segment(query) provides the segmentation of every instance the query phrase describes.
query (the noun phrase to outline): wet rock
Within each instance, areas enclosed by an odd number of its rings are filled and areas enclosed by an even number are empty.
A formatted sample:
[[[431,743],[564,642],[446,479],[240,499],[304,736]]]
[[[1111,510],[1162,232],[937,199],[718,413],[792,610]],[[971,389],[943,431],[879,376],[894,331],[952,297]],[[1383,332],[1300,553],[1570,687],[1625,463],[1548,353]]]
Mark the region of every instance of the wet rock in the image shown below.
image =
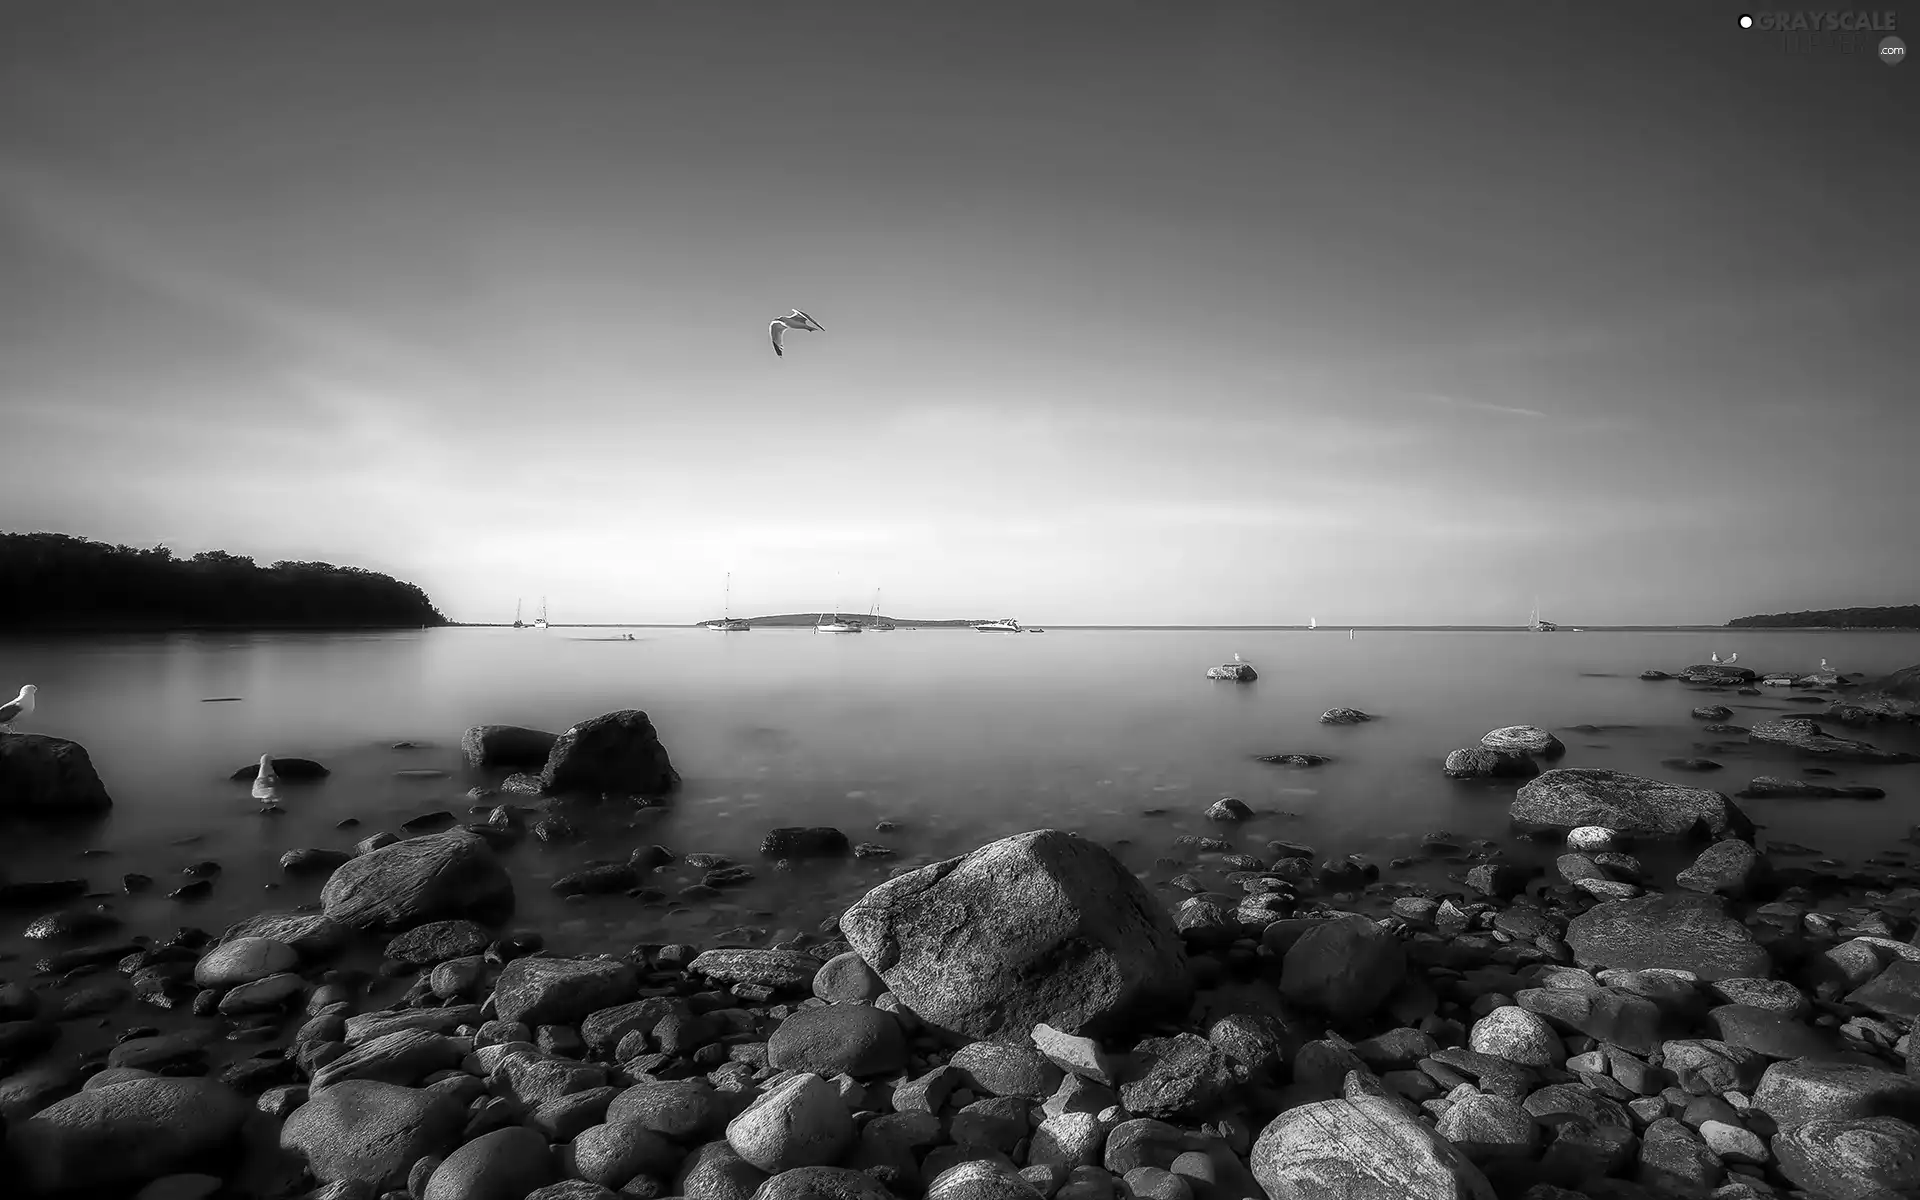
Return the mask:
[[[12,1160],[9,1183],[23,1184],[25,1195],[94,1190],[125,1195],[156,1178],[217,1159],[235,1148],[251,1105],[224,1085],[206,1079],[138,1078],[64,1098],[8,1129],[7,1149]]]
[[[1186,1009],[1193,992],[1182,945],[1164,910],[1139,880],[1105,849],[1077,835],[1045,830],[1003,839],[962,856],[900,875],[872,890],[841,917],[842,935],[908,1008],[930,1023],[978,1038],[1024,1037],[1037,1022],[1098,1036]]]
[[[1121,1086],[1121,1101],[1129,1112],[1146,1117],[1197,1116],[1208,1112],[1225,1100],[1232,1089],[1247,1079],[1247,1070],[1208,1040],[1188,1033],[1170,1037],[1146,1039],[1135,1047],[1136,1072]]]
[[[846,833],[831,827],[783,827],[770,830],[762,841],[760,851],[763,856],[774,858],[844,857],[851,852],[851,845]]]
[[[740,1157],[726,1141],[717,1141],[699,1147],[684,1160],[674,1181],[673,1191],[687,1200],[749,1200],[770,1176]]]
[[[1312,1103],[1284,1111],[1265,1128],[1252,1150],[1249,1166],[1268,1196],[1352,1200],[1495,1200],[1493,1188],[1465,1154],[1388,1100],[1373,1097]]]
[[[855,952],[848,951],[829,960],[817,971],[812,982],[812,990],[815,996],[831,1003],[859,1003],[872,1002],[887,990],[885,984]]]
[[[1708,1015],[1708,1026],[1717,1039],[1733,1046],[1752,1050],[1776,1060],[1824,1056],[1837,1053],[1843,1047],[1831,1030],[1811,1026],[1795,1019],[1791,1014],[1744,1004],[1730,1004],[1715,1008]]]
[[[1329,756],[1306,753],[1279,753],[1275,754],[1256,756],[1256,761],[1277,765],[1296,767],[1314,767],[1324,765],[1332,761]]]
[[[404,1186],[412,1164],[425,1155],[445,1155],[453,1149],[465,1120],[464,1106],[448,1093],[367,1080],[349,1080],[313,1092],[308,1102],[293,1112],[281,1129],[280,1147],[304,1159],[315,1178],[323,1183],[361,1179],[383,1189]]]
[[[1750,843],[1730,838],[1714,844],[1702,852],[1691,865],[1677,874],[1675,883],[1681,888],[1696,892],[1721,895],[1733,898],[1744,898],[1766,878],[1768,864]]]
[[[826,1077],[844,1074],[858,1079],[898,1072],[907,1066],[908,1048],[898,1020],[894,1015],[866,1005],[840,1004],[800,1010],[785,1019],[768,1040],[768,1063],[777,1069],[810,1072]]]
[[[819,959],[799,951],[747,948],[728,948],[704,951],[688,964],[689,973],[703,976],[717,983],[761,985],[780,991],[809,991],[822,964]]]
[[[1690,788],[1604,769],[1560,768],[1546,772],[1520,788],[1509,810],[1515,824],[1532,830],[1568,830],[1585,826],[1598,826],[1635,836],[1662,839],[1700,837],[1751,836],[1753,825],[1743,812],[1726,796],[1708,789]]]
[[[664,1137],[635,1122],[596,1124],[582,1131],[571,1140],[576,1173],[583,1179],[608,1187],[617,1187],[642,1174],[657,1178],[672,1178],[685,1156],[685,1150]]]
[[[594,863],[562,876],[551,885],[551,890],[562,895],[603,895],[627,891],[639,885],[639,874],[631,863]]]
[[[1840,737],[1826,733],[1816,721],[1805,717],[1788,717],[1758,723],[1748,730],[1749,741],[1785,746],[1802,755],[1831,760],[1892,764],[1920,761],[1920,756],[1903,752],[1886,751],[1865,742]]]
[[[606,1119],[609,1124],[634,1123],[682,1145],[693,1144],[721,1136],[733,1111],[730,1097],[723,1095],[704,1079],[666,1081],[655,1080],[639,1083],[623,1092],[610,1103]]]
[[[1375,1012],[1406,976],[1406,954],[1399,941],[1366,917],[1348,916],[1316,924],[1284,951],[1280,990],[1287,1001],[1346,1019],[1357,1019]]]
[[[1772,972],[1771,958],[1744,924],[1729,916],[1717,897],[1674,894],[1608,901],[1595,906],[1569,923],[1566,939],[1580,965],[1589,967],[1672,968],[1692,972],[1702,980],[1769,977]]]
[[[1843,1119],[1816,1119],[1774,1136],[1771,1147],[1781,1173],[1788,1181],[1814,1195],[1863,1200],[1920,1190],[1920,1131],[1907,1122],[1885,1116]]]
[[[547,732],[509,725],[480,725],[466,729],[461,741],[461,748],[469,765],[477,768],[544,767],[558,736]]]
[[[230,988],[296,969],[299,963],[299,955],[293,948],[281,942],[266,937],[241,937],[216,945],[194,966],[192,978],[199,987]]]
[[[1920,1081],[1886,1068],[1875,1061],[1860,1056],[1838,1055],[1776,1062],[1767,1067],[1752,1095],[1752,1109],[1771,1119],[1780,1130],[1790,1130],[1817,1118],[1845,1119],[1888,1116],[1911,1122],[1920,1119]]]
[[[30,922],[20,934],[24,939],[37,941],[67,941],[80,940],[118,929],[121,924],[119,917],[103,906],[96,908],[71,909],[43,915]]]
[[[348,1080],[371,1080],[412,1086],[437,1071],[450,1069],[460,1064],[467,1051],[460,1040],[419,1029],[403,1029],[361,1042],[312,1073],[312,1083],[315,1088],[324,1088]]]
[[[666,795],[679,787],[681,781],[647,714],[638,710],[623,710],[589,719],[566,730],[556,741],[540,773],[540,785],[548,794],[563,795],[572,793],[650,796]]]
[[[1500,1096],[1475,1093],[1453,1101],[1436,1125],[1436,1132],[1476,1164],[1502,1159],[1525,1159],[1537,1155],[1541,1141],[1540,1127],[1516,1101]]]
[[[1725,722],[1731,720],[1734,714],[1732,709],[1723,705],[1698,706],[1691,710],[1691,715],[1696,719],[1709,722]]]
[[[1030,1046],[1011,1043],[975,1042],[961,1048],[954,1053],[948,1065],[963,1076],[966,1085],[977,1094],[1020,1097],[1037,1100],[1050,1096],[1059,1088],[1064,1072],[1038,1050]]]
[[[1363,723],[1375,719],[1373,715],[1354,708],[1334,708],[1323,713],[1319,719],[1320,723],[1332,725],[1345,725]]]
[[[296,875],[321,874],[333,871],[353,857],[348,851],[308,847],[287,850],[281,857],[279,863],[283,872]]]
[[[493,939],[483,927],[469,920],[454,919],[429,922],[411,929],[392,939],[384,949],[387,958],[415,968],[425,968],[453,959],[483,954]]]
[[[1769,776],[1752,778],[1748,786],[1735,794],[1741,798],[1842,799],[1872,800],[1884,798],[1886,793],[1880,788],[1868,786],[1846,786],[1817,784],[1799,780],[1790,780]]]
[[[1532,778],[1540,774],[1539,764],[1534,757],[1521,751],[1501,750],[1481,746],[1456,749],[1448,754],[1443,763],[1443,773],[1450,778],[1461,779],[1484,778]]]
[[[799,1167],[836,1163],[852,1144],[856,1132],[836,1088],[816,1074],[798,1074],[768,1090],[728,1124],[726,1139],[740,1157],[760,1170],[773,1174]]]
[[[1482,737],[1481,743],[1484,747],[1498,751],[1507,751],[1552,758],[1564,755],[1566,747],[1556,736],[1542,729],[1528,725],[1516,725],[1493,730]]]
[[[1475,1023],[1470,1032],[1469,1047],[1476,1053],[1488,1055],[1527,1067],[1538,1068],[1558,1068],[1564,1064],[1566,1053],[1560,1039],[1540,1016],[1513,1004],[1495,1008]]]
[[[348,930],[338,922],[317,913],[265,912],[245,919],[228,928],[219,940],[223,944],[250,937],[261,937],[284,943],[294,949],[304,961],[312,962],[328,958],[342,950],[348,939]]]
[[[521,1200],[530,1192],[554,1181],[555,1170],[545,1138],[530,1128],[508,1127],[484,1134],[451,1151],[433,1171],[420,1200]]]
[[[96,814],[111,809],[112,803],[84,747],[66,739],[31,733],[0,734],[0,812],[28,817],[55,817]]]
[[[338,868],[328,879],[320,895],[326,917],[350,927],[369,931],[400,932],[430,921],[467,917],[497,920],[512,912],[513,890],[511,880],[484,840],[466,830],[454,830],[398,842],[359,856]]]

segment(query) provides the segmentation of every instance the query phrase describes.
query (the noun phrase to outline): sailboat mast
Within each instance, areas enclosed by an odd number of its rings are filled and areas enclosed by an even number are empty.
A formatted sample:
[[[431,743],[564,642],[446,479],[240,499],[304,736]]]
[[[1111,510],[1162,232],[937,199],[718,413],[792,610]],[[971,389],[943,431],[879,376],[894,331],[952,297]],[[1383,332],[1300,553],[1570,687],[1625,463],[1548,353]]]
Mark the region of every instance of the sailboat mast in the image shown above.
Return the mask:
[[[723,611],[723,615],[726,620],[730,620],[730,572],[726,573],[725,588],[725,597]]]

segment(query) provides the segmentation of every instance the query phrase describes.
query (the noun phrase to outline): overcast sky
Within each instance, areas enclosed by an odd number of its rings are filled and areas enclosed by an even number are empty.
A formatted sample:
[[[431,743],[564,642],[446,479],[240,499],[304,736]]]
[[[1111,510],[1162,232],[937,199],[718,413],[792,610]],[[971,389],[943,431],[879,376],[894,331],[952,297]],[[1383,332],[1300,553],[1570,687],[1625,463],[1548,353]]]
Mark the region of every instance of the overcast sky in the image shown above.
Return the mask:
[[[1920,68],[1737,28],[1738,5],[1129,3],[674,2],[46,3],[0,5],[0,528],[366,566],[420,583],[455,620],[502,620],[548,596],[554,620],[692,620],[716,614],[729,570],[736,614],[882,606],[903,617],[1017,616],[1036,623],[1520,623],[1534,603],[1567,623],[1717,622],[1747,612],[1920,601],[1915,203],[1920,169]],[[825,325],[771,353],[766,322],[796,305]]]

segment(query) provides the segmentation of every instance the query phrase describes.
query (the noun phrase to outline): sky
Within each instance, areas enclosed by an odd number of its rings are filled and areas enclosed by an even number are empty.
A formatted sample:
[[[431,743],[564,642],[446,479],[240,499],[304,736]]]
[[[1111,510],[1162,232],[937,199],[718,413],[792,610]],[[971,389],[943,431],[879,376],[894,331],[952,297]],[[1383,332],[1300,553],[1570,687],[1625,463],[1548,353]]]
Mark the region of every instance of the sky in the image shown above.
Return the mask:
[[[103,4],[87,0],[0,0],[0,529],[363,566],[416,582],[456,621],[506,620],[546,598],[553,621],[691,621],[718,615],[729,572],[734,615],[830,609],[926,618],[1015,616],[1031,623],[1520,624],[1533,608],[1572,625],[1717,622],[1748,613],[1920,601],[1917,338],[1920,321],[1920,65],[1881,66],[1868,46],[1798,46],[1736,22],[1753,4],[1338,4],[981,0],[967,5],[606,0]],[[771,353],[766,323],[797,305],[824,326]],[[1917,42],[1920,6],[1883,3]]]

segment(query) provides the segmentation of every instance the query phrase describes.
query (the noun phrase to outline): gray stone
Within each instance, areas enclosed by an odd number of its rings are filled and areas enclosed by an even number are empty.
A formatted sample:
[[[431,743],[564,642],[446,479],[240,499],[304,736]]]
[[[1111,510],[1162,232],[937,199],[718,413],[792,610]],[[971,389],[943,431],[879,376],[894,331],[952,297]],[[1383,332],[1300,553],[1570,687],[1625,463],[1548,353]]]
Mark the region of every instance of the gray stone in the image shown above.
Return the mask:
[[[1661,839],[1700,837],[1751,836],[1752,822],[1726,795],[1708,789],[1692,788],[1606,769],[1560,768],[1543,773],[1520,788],[1510,808],[1511,819],[1522,828],[1541,830],[1567,830],[1595,825],[1634,836]]]

